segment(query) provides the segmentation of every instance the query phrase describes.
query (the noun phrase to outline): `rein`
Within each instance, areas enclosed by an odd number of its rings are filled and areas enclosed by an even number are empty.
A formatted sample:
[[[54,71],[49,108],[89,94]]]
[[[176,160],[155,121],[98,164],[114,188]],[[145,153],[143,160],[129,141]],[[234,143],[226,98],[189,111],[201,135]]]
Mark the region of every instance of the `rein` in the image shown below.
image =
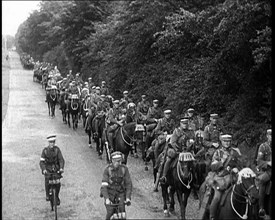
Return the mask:
[[[124,142],[128,145],[132,147],[133,145],[133,143],[130,143],[125,140],[122,130],[123,132],[123,129],[126,135],[130,140],[130,141],[134,141],[134,139],[133,139],[127,135],[127,133],[123,127],[121,127],[121,135]]]
[[[54,94],[54,98],[50,92],[50,97],[54,102],[56,98],[56,94]]]
[[[251,205],[251,203],[249,199],[249,196],[248,196],[244,196],[236,192],[235,189],[236,184],[234,184],[231,194],[231,200],[230,200],[232,208],[237,215],[242,219],[247,219],[248,217],[248,205]],[[243,198],[245,198],[246,201],[244,202],[240,201],[235,198],[238,201],[244,203],[246,203],[246,209],[244,215],[242,216],[238,213],[234,206],[233,201],[233,194],[235,194]],[[246,195],[247,195],[250,190],[256,186],[254,184],[252,185],[247,189],[245,189],[245,191]]]
[[[190,181],[188,181],[187,185],[185,184],[184,183],[182,179],[181,180],[180,171],[180,164],[178,160],[177,165],[177,174],[180,181],[187,189],[190,189],[190,183],[192,182],[193,178],[192,173],[189,174],[190,177],[191,175]]]
[[[77,110],[78,106],[78,105],[77,101],[74,106],[73,104],[73,101],[71,101],[71,106],[72,110]],[[75,106],[77,107],[72,107]]]

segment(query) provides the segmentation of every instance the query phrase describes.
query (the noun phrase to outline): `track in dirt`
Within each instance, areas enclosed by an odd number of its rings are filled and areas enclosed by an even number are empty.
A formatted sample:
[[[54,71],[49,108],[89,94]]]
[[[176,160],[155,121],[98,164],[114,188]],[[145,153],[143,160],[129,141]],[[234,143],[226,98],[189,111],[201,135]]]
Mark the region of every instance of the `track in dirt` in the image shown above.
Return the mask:
[[[62,181],[62,186],[60,194],[61,204],[58,211],[60,219],[103,219],[105,216],[105,208],[103,204],[103,199],[99,197],[99,191],[101,184],[102,173],[107,161],[98,159],[94,143],[92,149],[88,147],[88,138],[82,126],[81,120],[77,132],[62,123],[61,115],[58,107],[56,109],[56,118],[52,119],[48,117],[48,110],[45,101],[45,92],[38,83],[34,82],[32,78],[34,72],[27,70],[23,70],[17,53],[11,52],[11,66],[9,87],[10,91],[6,116],[2,124],[2,211],[3,219],[53,219],[54,213],[50,211],[50,204],[45,201],[44,182],[44,178],[40,171],[39,164],[42,149],[47,146],[46,136],[50,133],[57,133],[57,140],[56,144],[61,148],[65,161],[65,170]],[[155,193],[152,192],[153,186],[152,167],[150,166],[148,172],[144,171],[144,166],[142,160],[129,157],[128,167],[132,178],[133,184],[132,205],[126,209],[128,219],[164,219],[162,208],[161,192]],[[198,208],[198,202],[193,200],[190,196],[188,203],[186,213],[187,219],[193,219],[197,216]],[[177,216],[172,216],[168,219],[177,219]],[[179,205],[176,201],[176,209]]]

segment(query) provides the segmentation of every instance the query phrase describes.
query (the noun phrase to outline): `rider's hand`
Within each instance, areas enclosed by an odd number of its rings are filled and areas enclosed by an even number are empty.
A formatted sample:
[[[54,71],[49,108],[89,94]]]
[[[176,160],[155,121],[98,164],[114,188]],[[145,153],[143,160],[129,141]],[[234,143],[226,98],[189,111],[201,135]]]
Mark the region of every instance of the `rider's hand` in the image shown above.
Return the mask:
[[[64,169],[63,171],[62,167],[59,171],[60,173],[64,173]]]
[[[220,143],[213,143],[212,146],[215,146],[213,147],[218,148],[219,144]]]
[[[107,205],[110,205],[111,203],[110,199],[108,197],[105,201],[106,206]]]
[[[235,173],[238,173],[239,171],[236,167],[231,170]]]
[[[127,206],[130,206],[131,205],[131,201],[128,197],[125,202]]]
[[[43,174],[46,175],[47,174],[47,170],[43,170]]]
[[[194,139],[190,139],[189,142],[191,144],[195,143],[194,142]]]

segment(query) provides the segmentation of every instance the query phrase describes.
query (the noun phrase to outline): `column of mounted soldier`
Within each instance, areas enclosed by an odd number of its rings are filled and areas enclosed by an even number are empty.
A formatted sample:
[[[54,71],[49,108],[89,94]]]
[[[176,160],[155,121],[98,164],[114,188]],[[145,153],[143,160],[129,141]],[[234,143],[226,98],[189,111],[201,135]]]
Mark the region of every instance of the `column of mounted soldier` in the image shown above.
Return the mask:
[[[69,111],[69,107],[75,100],[79,105],[78,118],[83,120],[83,126],[86,132],[90,129],[93,120],[93,126],[97,126],[100,118],[104,115],[107,146],[111,158],[121,158],[114,145],[114,138],[118,129],[128,123],[136,122],[136,133],[141,133],[141,140],[134,139],[144,151],[142,158],[145,162],[146,166],[152,158],[155,178],[153,191],[157,192],[159,183],[161,185],[168,183],[168,174],[181,153],[189,152],[193,155],[188,160],[192,160],[193,166],[194,179],[190,186],[193,193],[194,199],[198,199],[198,191],[203,187],[203,192],[207,193],[208,188],[214,197],[205,203],[205,196],[200,198],[200,218],[203,218],[208,207],[210,219],[217,219],[217,212],[222,195],[228,188],[237,182],[238,174],[246,166],[243,162],[243,156],[247,152],[241,152],[239,148],[232,143],[232,134],[227,133],[223,128],[219,122],[219,115],[215,113],[210,114],[210,122],[206,126],[203,118],[196,114],[196,110],[192,107],[188,108],[179,122],[179,127],[175,120],[171,117],[173,113],[171,109],[162,109],[159,105],[159,100],[154,99],[150,102],[146,94],[142,95],[140,100],[136,105],[129,96],[129,91],[124,91],[121,95],[122,99],[115,99],[111,96],[105,81],[102,81],[100,86],[96,86],[91,77],[85,83],[78,72],[73,76],[71,69],[64,79],[56,66],[37,62],[34,68],[35,76],[42,75],[40,83],[44,83],[47,96],[46,103],[50,94],[55,94],[61,110],[61,103],[64,103],[65,111]],[[271,187],[271,136],[272,130],[267,128],[266,133],[267,141],[260,145],[257,153],[256,164],[252,173],[245,173],[244,178],[248,176],[255,177],[259,193],[258,206],[259,204],[258,214],[261,218],[267,214],[271,215],[265,205],[266,193]],[[110,189],[112,184],[108,181],[108,170],[112,163],[106,167],[102,184],[102,191],[105,199],[110,199],[106,193],[106,187]],[[128,181],[118,180],[128,183],[127,190],[127,199],[130,200],[132,184]],[[137,157],[137,151],[133,146],[131,151]],[[131,178],[127,169],[127,178]],[[125,164],[120,166],[127,168]],[[98,131],[92,130],[93,134]],[[88,146],[92,147],[90,141]],[[62,121],[66,123],[66,118]],[[185,156],[179,158],[188,158]],[[111,201],[106,200],[108,204]],[[116,183],[116,181],[110,181]]]

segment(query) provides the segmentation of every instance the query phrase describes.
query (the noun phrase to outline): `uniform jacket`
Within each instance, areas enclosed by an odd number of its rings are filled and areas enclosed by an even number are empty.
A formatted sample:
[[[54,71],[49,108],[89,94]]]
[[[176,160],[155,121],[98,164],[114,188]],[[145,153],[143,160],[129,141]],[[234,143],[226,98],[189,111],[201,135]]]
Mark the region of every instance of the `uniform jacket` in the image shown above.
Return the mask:
[[[105,96],[109,95],[109,89],[106,87],[101,87],[100,92],[101,96],[103,93]]]
[[[116,123],[121,120],[122,111],[120,107],[117,108],[113,107],[112,109],[111,107],[108,113],[108,118],[107,122],[108,121],[110,125],[114,124],[118,124]]]
[[[149,101],[140,101],[137,106],[137,111],[144,115],[147,115],[150,105]]]
[[[171,146],[177,151],[175,152],[182,152],[184,148],[187,148],[187,141],[190,139],[195,139],[195,136],[193,131],[189,130],[188,129],[184,130],[179,127],[175,129],[170,139]]]
[[[160,107],[155,108],[154,106],[153,106],[149,108],[147,115],[147,119],[160,119],[162,116],[162,109],[161,111]]]
[[[271,161],[272,157],[272,153],[271,144],[268,142],[266,142],[264,143],[259,146],[257,158],[257,164],[259,169],[261,170],[263,169],[264,171],[267,167],[267,162]]]
[[[164,117],[160,119],[158,123],[156,128],[155,129],[155,133],[157,134],[161,134],[161,133],[166,131],[168,134],[172,134],[175,128],[175,122],[174,120],[170,118],[169,120],[166,118]]]
[[[126,197],[127,198],[131,199],[132,187],[132,183],[129,171],[126,165],[121,164],[116,170],[112,164],[111,164],[106,167],[104,171],[102,180],[101,193],[105,199],[110,198],[108,199],[112,198],[121,193],[125,193]]]
[[[222,128],[218,125],[214,125],[210,123],[210,124],[205,127],[204,132],[203,142],[205,146],[209,148],[211,147],[213,143],[220,143],[220,142],[219,138],[222,133]]]
[[[55,146],[51,149],[50,147],[45,147],[42,152],[42,154],[40,160],[40,167],[43,173],[43,170],[48,170],[50,173],[53,168],[57,170],[62,169],[64,169],[64,165],[65,163],[64,159],[60,150],[57,146]]]

